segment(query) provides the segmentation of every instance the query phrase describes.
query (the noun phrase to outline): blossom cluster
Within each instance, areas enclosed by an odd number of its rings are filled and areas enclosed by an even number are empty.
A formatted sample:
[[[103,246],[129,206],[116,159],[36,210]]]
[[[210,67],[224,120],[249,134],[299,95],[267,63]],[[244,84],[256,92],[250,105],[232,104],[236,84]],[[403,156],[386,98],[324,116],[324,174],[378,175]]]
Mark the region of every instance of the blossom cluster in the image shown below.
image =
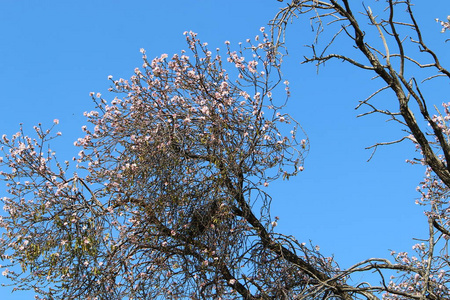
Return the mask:
[[[405,252],[391,253],[398,264],[397,268],[403,270],[399,275],[391,277],[389,285],[390,292],[384,295],[384,299],[410,299],[405,295],[423,296],[425,292],[439,298],[448,298],[450,294],[449,286],[450,282],[450,271],[448,251],[448,246],[450,223],[450,189],[433,171],[431,167],[427,165],[424,178],[417,189],[421,196],[415,203],[427,207],[425,214],[431,226],[427,242],[414,245],[413,249],[417,254],[412,256]],[[443,110],[430,118],[445,141],[441,141],[436,134],[431,135],[432,139],[429,143],[434,147],[439,159],[445,164],[445,158],[442,147],[442,143],[450,144],[450,132],[449,128],[450,114],[450,103],[442,103]],[[421,153],[421,149],[416,139],[409,137],[416,145],[416,149]],[[426,160],[422,159],[411,163],[421,162],[425,166]]]
[[[450,15],[448,16],[447,17],[447,21],[442,21],[437,18],[436,19],[435,18],[436,22],[441,23],[439,24],[443,27],[442,28],[441,32],[445,32],[446,30],[450,30]]]

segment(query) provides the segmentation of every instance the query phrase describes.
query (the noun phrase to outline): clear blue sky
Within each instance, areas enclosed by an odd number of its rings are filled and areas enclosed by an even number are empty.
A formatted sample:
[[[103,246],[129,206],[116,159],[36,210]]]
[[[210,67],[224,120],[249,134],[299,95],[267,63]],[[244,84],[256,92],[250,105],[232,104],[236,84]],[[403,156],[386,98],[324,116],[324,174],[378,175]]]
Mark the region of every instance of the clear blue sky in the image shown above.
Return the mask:
[[[139,48],[145,48],[150,58],[163,53],[173,54],[185,48],[183,32],[189,30],[199,33],[199,38],[213,47],[223,47],[225,39],[235,43],[256,36],[261,26],[265,26],[283,4],[274,0],[211,0],[135,1],[101,0],[60,1],[0,0],[0,133],[14,134],[22,122],[28,131],[39,122],[49,125],[58,117],[63,137],[52,144],[61,158],[70,158],[79,151],[73,147],[73,141],[82,134],[81,127],[84,123],[83,112],[94,108],[88,92],[101,92],[107,99],[108,75],[126,78],[132,75],[134,68],[142,65]],[[317,76],[315,66],[299,64],[301,57],[309,52],[301,46],[309,42],[301,38],[309,36],[307,20],[297,20],[288,33],[289,57],[285,59],[284,74],[291,83],[292,95],[288,112],[302,124],[310,139],[311,149],[305,163],[305,170],[298,177],[272,184],[267,190],[273,196],[272,215],[280,217],[278,232],[295,235],[299,241],[317,243],[326,255],[334,254],[338,262],[345,267],[369,257],[389,257],[389,249],[411,252],[412,238],[425,237],[427,225],[422,213],[423,209],[413,203],[419,195],[415,189],[424,171],[421,167],[407,165],[404,160],[419,156],[410,142],[379,149],[371,162],[366,162],[372,151],[363,149],[377,142],[388,141],[402,136],[400,128],[378,116],[357,119],[354,107],[374,90],[371,74],[357,71],[341,62],[331,62]],[[416,10],[419,23],[423,26],[425,38],[444,53],[449,51],[450,44],[442,42],[447,36],[441,34],[435,18],[445,19],[450,12],[448,0],[435,0],[433,4],[419,3]],[[9,288],[0,287],[1,300],[20,299],[32,299],[33,293],[18,292],[10,295]],[[436,92],[431,98],[438,106],[445,100],[445,94]],[[449,89],[446,82],[441,91]],[[387,93],[385,101],[392,101]],[[0,187],[0,193],[4,193],[4,187]]]

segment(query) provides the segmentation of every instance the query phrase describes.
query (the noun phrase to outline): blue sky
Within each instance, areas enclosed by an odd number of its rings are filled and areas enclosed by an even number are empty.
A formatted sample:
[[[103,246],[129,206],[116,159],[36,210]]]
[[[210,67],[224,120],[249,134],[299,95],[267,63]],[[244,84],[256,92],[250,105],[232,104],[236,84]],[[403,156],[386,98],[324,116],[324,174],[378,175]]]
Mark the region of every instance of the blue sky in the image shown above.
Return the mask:
[[[64,135],[52,145],[61,158],[71,158],[79,151],[73,147],[73,141],[82,134],[81,127],[84,123],[83,112],[94,108],[89,95],[91,91],[100,92],[107,98],[108,76],[128,78],[135,68],[141,66],[140,48],[146,48],[149,58],[165,53],[172,54],[186,48],[182,32],[191,30],[198,33],[200,39],[213,47],[223,47],[226,39],[233,44],[255,36],[261,26],[265,26],[283,4],[274,0],[221,0],[126,1],[112,0],[50,1],[0,0],[0,29],[1,33],[0,60],[0,133],[13,134],[19,129],[19,123],[23,123],[25,130],[31,132],[32,126],[40,122],[49,126],[55,118],[60,120],[59,129]],[[341,62],[331,62],[317,74],[314,65],[300,65],[301,57],[309,53],[303,46],[310,35],[307,19],[296,21],[287,34],[290,55],[286,57],[283,71],[286,79],[290,81],[292,95],[288,107],[289,113],[300,122],[310,139],[311,149],[305,163],[305,171],[295,178],[271,184],[267,190],[273,196],[272,215],[280,217],[278,232],[296,236],[298,240],[318,244],[326,255],[333,255],[345,267],[369,257],[387,257],[390,249],[410,252],[414,237],[425,237],[427,224],[420,207],[413,203],[419,195],[415,189],[424,171],[421,166],[409,166],[404,160],[417,157],[412,144],[408,142],[379,149],[371,161],[367,163],[372,151],[363,149],[377,142],[393,140],[402,136],[401,128],[376,115],[358,119],[354,108],[358,102],[373,92],[377,84],[370,80],[372,74],[356,70]],[[432,6],[422,3],[416,8],[418,21],[422,25],[425,38],[441,53],[446,53],[450,44],[443,41],[449,37],[441,34],[435,18],[445,19],[450,12],[448,1],[435,0]],[[440,89],[431,86],[428,91],[432,103],[439,105],[444,101],[449,101],[442,84]],[[18,292],[10,295],[9,288],[0,287],[2,299],[31,299],[33,293]],[[386,103],[394,100],[386,93]],[[443,63],[448,62],[448,58],[443,57]]]

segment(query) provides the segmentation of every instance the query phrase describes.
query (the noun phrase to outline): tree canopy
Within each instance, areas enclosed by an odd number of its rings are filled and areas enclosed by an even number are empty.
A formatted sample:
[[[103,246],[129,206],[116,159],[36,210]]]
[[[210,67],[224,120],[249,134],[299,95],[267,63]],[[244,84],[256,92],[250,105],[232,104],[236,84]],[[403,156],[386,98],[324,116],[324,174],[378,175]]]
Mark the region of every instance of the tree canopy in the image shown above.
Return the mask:
[[[74,143],[81,150],[72,162],[58,160],[48,143],[61,134],[55,131],[58,119],[50,129],[37,125],[30,136],[22,129],[11,137],[3,135],[1,141],[0,174],[10,193],[2,199],[7,215],[0,218],[0,225],[5,231],[0,242],[2,258],[9,262],[2,273],[15,283],[15,289],[33,289],[44,299],[405,299],[450,299],[447,241],[450,234],[447,196],[450,185],[450,142],[447,122],[450,118],[449,104],[444,104],[441,111],[430,111],[422,87],[423,81],[448,80],[450,73],[441,63],[436,52],[429,48],[414,14],[412,1],[383,0],[386,8],[375,12],[368,6],[356,14],[348,1],[294,0],[281,9],[269,23],[269,34],[263,26],[255,44],[248,40],[235,49],[227,41],[225,50],[211,49],[192,32],[185,32],[187,50],[169,57],[166,53],[151,60],[141,48],[143,63],[130,79],[110,79],[113,98],[91,93],[97,109],[86,114],[89,125],[83,127],[85,135]],[[371,73],[384,85],[358,104],[358,108],[369,108],[362,115],[381,114],[402,125],[406,134],[399,140],[375,144],[373,148],[408,140],[415,142],[421,157],[410,162],[425,165],[426,173],[420,189],[428,220],[429,237],[413,246],[416,255],[394,251],[391,258],[370,258],[342,270],[334,259],[321,254],[320,249],[274,231],[277,220],[270,215],[271,197],[262,189],[274,180],[288,179],[303,170],[303,163],[309,148],[308,136],[284,108],[290,95],[288,82],[282,75],[281,66],[285,54],[285,33],[296,19],[311,24],[317,35],[310,47],[313,53],[302,61],[322,67],[329,60],[338,59]],[[399,109],[395,111],[374,104],[374,99],[388,91],[389,100]],[[355,274],[374,272],[379,277],[377,282],[356,282]],[[348,48],[333,48],[339,39]],[[446,32],[449,22],[437,20]]]

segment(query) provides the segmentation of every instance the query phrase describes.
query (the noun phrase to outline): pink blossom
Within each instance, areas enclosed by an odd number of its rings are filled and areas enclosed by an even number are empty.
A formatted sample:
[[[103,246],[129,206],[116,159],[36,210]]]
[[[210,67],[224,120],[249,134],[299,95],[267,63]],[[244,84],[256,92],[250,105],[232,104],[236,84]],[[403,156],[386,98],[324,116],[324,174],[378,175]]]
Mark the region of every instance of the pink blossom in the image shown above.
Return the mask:
[[[442,27],[443,27],[441,31],[442,33],[446,31],[446,30],[450,30],[450,16],[447,16],[447,20],[448,20],[447,22],[441,21],[437,18],[436,19],[437,23],[438,21]]]
[[[209,108],[206,106],[204,106],[200,109],[202,113],[208,115],[209,113]]]

